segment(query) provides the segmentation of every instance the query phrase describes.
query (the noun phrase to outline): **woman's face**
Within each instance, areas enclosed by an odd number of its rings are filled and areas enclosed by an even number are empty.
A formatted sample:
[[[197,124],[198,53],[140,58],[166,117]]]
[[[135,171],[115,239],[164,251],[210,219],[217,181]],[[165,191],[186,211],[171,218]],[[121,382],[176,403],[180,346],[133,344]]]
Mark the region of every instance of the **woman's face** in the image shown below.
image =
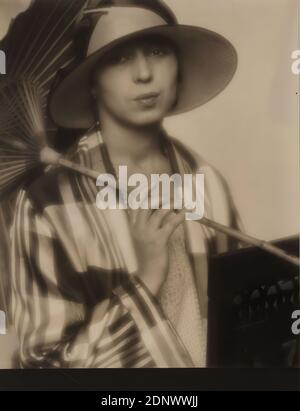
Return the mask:
[[[177,95],[178,63],[175,51],[171,44],[163,39],[154,37],[133,40],[117,47],[101,60],[99,69],[96,73],[95,86],[100,108],[100,119],[107,114],[116,119],[132,126],[145,126],[160,122],[174,105]]]

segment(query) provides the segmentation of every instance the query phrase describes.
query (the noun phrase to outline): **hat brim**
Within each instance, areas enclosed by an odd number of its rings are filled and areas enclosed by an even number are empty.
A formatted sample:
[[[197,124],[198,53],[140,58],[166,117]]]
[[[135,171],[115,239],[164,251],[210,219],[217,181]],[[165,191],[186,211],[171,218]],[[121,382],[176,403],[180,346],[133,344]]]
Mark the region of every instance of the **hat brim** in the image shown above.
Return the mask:
[[[100,57],[117,45],[137,36],[154,34],[161,35],[176,44],[178,50],[182,77],[177,104],[167,115],[179,114],[193,109],[207,102],[220,93],[230,82],[237,68],[237,54],[235,49],[229,41],[218,33],[199,27],[178,24],[173,26],[169,25],[157,26],[132,33],[108,44],[88,57],[64,79],[52,93],[49,102],[49,108],[50,114],[55,124],[61,127],[87,129],[94,125],[95,120],[91,107],[91,101],[89,80],[91,71]]]

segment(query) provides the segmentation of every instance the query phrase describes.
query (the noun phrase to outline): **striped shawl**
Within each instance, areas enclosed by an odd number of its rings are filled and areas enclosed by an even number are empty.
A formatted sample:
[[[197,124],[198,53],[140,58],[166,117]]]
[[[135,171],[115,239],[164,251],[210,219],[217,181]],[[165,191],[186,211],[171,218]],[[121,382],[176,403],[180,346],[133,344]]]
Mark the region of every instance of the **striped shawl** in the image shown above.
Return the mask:
[[[171,323],[164,314],[158,302],[137,274],[136,258],[125,210],[101,210],[96,207],[96,197],[98,190],[93,180],[62,168],[52,168],[19,193],[12,230],[12,298],[11,305],[13,320],[19,339],[20,346],[19,357],[21,368],[32,368],[72,367],[81,368],[124,367],[194,367],[191,358]],[[164,136],[173,169],[180,173],[205,173],[205,215],[221,223],[233,226],[237,226],[237,214],[225,183],[220,174],[191,150],[175,139]],[[226,237],[202,226],[194,221],[185,221],[186,247],[191,260],[201,307],[202,320],[207,320],[207,257],[212,253],[225,251],[232,246]],[[91,131],[82,137],[69,156],[77,162],[101,172],[107,172],[107,161],[105,147],[99,132]]]

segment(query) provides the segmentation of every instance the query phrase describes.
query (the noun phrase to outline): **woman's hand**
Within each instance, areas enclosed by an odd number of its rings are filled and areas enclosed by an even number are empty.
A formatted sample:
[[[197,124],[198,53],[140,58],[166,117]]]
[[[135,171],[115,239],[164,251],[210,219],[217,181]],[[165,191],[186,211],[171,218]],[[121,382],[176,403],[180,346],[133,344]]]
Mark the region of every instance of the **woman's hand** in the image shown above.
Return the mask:
[[[130,211],[130,220],[131,230],[138,260],[138,275],[154,295],[157,295],[168,273],[169,262],[169,258],[167,245],[170,237],[177,227],[184,221],[185,215],[185,211],[181,210],[177,213],[169,209],[146,210],[140,209]]]

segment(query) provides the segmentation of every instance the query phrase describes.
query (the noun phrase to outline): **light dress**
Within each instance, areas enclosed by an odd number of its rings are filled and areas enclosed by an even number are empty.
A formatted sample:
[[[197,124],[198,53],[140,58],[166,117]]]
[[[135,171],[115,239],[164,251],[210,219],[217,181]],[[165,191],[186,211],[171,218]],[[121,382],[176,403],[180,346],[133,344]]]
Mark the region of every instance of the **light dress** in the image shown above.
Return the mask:
[[[173,325],[191,357],[196,367],[206,367],[206,321],[201,319],[198,297],[192,267],[185,247],[184,230],[183,224],[180,224],[176,229],[170,238],[168,245],[169,255],[169,268],[167,277],[161,288],[157,297],[165,314]]]

